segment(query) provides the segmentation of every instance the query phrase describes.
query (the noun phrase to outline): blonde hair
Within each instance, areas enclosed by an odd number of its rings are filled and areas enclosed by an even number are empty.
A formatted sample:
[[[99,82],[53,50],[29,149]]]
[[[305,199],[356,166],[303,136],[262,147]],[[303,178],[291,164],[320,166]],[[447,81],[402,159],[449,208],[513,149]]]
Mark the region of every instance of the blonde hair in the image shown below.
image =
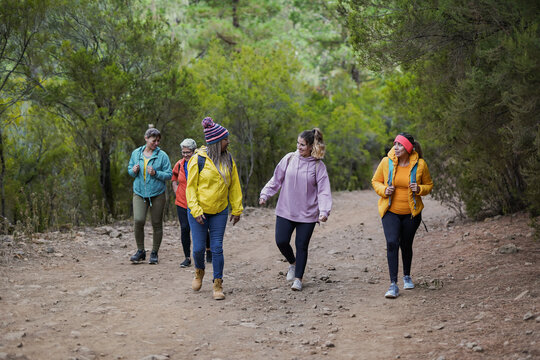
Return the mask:
[[[222,173],[221,166],[230,174],[232,171],[233,166],[232,165],[232,157],[228,151],[222,152],[221,149],[221,141],[215,143],[207,145],[206,151],[208,156],[212,161],[218,170],[227,185],[228,185],[226,174]]]

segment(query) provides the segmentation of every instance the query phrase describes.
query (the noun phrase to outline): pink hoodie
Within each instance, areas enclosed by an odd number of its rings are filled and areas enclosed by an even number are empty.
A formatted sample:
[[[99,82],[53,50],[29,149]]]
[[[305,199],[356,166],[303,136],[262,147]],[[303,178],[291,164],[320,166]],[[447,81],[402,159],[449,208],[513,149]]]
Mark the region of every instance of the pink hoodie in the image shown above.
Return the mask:
[[[325,164],[320,160],[318,160],[313,157],[303,157],[297,152],[287,154],[283,157],[276,167],[273,176],[261,191],[260,198],[266,200],[276,194],[281,187],[281,191],[276,208],[276,215],[292,221],[305,223],[318,222],[319,215],[329,216],[332,205],[332,201],[330,183]]]

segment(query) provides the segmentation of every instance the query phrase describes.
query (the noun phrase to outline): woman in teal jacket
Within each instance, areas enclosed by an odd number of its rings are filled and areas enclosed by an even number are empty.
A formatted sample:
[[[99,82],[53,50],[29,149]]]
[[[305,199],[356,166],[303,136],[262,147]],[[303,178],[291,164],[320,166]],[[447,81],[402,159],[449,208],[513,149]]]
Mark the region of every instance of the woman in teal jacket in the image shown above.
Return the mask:
[[[145,140],[146,144],[134,150],[129,161],[128,170],[129,175],[134,178],[133,187],[133,202],[134,228],[135,238],[138,250],[130,259],[134,263],[138,263],[146,259],[146,254],[144,244],[144,226],[148,209],[150,206],[151,219],[153,230],[153,243],[152,250],[149,261],[150,264],[158,264],[158,253],[163,234],[163,213],[166,202],[165,189],[166,191],[166,181],[172,178],[172,169],[168,155],[158,147],[161,139],[161,134],[156,128],[149,128],[145,134]]]

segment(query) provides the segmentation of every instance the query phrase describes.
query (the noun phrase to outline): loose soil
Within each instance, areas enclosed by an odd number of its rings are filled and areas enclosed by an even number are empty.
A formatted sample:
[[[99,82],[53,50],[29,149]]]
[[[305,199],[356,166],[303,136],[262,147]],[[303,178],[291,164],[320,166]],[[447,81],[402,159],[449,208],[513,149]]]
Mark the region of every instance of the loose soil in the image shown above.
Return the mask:
[[[225,262],[224,277],[225,301],[212,300],[211,264],[199,293],[191,290],[193,267],[181,269],[178,264],[183,260],[178,222],[166,223],[159,265],[131,265],[128,257],[136,250],[132,227],[128,222],[110,227],[78,229],[67,233],[36,234],[31,240],[17,241],[5,235],[0,242],[0,359],[439,359],[540,359],[539,262],[540,248],[525,213],[473,222],[456,219],[451,211],[428,197],[423,215],[429,232],[422,224],[415,239],[412,276],[417,288],[404,291],[395,301],[383,297],[389,285],[384,236],[376,208],[377,196],[371,191],[334,193],[334,208],[327,223],[317,226],[312,239],[302,292],[292,292],[285,278],[287,266],[274,243],[274,212],[268,208],[248,208],[238,224],[227,228],[224,243]],[[151,226],[147,224],[146,248],[151,247]]]

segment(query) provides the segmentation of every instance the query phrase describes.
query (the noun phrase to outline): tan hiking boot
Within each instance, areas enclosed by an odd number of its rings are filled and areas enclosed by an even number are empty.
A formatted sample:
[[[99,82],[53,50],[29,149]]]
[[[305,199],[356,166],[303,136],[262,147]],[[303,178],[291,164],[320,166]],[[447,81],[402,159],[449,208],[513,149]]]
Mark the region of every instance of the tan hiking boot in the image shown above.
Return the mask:
[[[195,268],[195,277],[192,282],[192,289],[195,291],[199,291],[202,286],[202,282],[205,272],[205,270],[203,269],[199,269]]]
[[[216,300],[221,300],[225,299],[225,296],[223,292],[222,285],[222,279],[214,279],[213,288],[213,298]]]

